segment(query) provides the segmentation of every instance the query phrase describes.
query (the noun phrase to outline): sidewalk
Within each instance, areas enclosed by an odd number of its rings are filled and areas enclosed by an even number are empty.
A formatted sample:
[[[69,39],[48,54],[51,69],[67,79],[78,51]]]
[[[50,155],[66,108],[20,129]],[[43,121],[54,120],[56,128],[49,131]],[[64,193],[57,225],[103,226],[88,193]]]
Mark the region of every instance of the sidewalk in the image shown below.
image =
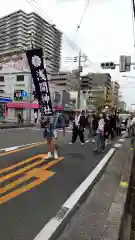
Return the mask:
[[[121,228],[121,224],[123,220],[128,189],[128,185],[130,180],[132,163],[132,151],[129,151],[130,143],[128,139],[126,139],[122,147],[117,149],[101,178],[98,179],[98,181],[91,190],[86,200],[83,204],[79,204],[77,209],[69,220],[68,224],[63,231],[57,238],[57,240],[111,240],[118,240]]]
[[[131,240],[135,240],[135,154],[134,152],[134,156],[132,170],[131,185],[130,201],[129,203],[130,207],[130,213],[132,218],[131,223]]]

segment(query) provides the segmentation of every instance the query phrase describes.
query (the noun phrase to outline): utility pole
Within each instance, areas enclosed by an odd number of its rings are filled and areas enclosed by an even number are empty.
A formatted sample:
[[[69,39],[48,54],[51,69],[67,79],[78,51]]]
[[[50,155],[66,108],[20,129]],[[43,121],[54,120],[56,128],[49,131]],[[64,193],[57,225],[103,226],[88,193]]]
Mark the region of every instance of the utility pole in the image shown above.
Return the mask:
[[[32,81],[33,83],[32,75],[29,80],[29,100],[30,106],[33,101],[32,93],[33,91]],[[29,109],[29,122],[31,122],[32,118],[32,111],[31,113],[32,109],[30,107]],[[32,50],[34,48],[32,39],[33,37],[32,33],[30,37],[30,41],[31,45],[30,43]]]
[[[80,87],[81,75],[80,76],[81,70],[81,51],[79,51],[79,56],[78,69],[78,90],[77,103],[77,108],[80,109],[80,99],[81,91]]]

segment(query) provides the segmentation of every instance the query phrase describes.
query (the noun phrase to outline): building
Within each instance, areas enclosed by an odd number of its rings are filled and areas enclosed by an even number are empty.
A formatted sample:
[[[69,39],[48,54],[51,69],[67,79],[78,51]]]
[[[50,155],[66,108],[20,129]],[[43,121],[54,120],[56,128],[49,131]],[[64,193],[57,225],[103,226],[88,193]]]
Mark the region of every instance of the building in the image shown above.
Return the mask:
[[[61,87],[61,89],[69,91],[72,90],[77,90],[78,86],[78,79],[74,73],[73,72],[65,71],[61,71],[57,73],[52,73],[51,75],[50,82],[60,87]]]
[[[126,109],[126,103],[123,101],[119,101],[118,106],[118,107],[121,111],[125,111]]]
[[[113,81],[111,82],[112,92],[111,90],[112,98],[112,105],[114,106],[118,106],[119,96],[120,85],[119,84],[117,81]]]
[[[8,15],[4,17],[0,18],[0,54],[3,54],[3,52],[9,52],[15,49],[24,49],[30,48],[32,44],[34,48],[35,47],[42,47],[44,51],[45,55],[45,57],[49,59],[50,64],[51,68],[51,71],[56,72],[58,72],[60,67],[60,55],[61,47],[62,33],[56,29],[55,25],[52,25],[48,23],[48,22],[38,15],[36,13],[32,12],[28,14],[20,10]]]
[[[37,101],[34,97],[34,87],[32,79],[27,60],[26,55],[24,52],[18,52],[11,55],[5,55],[2,60],[0,70],[0,94],[1,98],[0,103],[0,109],[5,109],[1,111],[3,112],[3,116],[4,118],[6,112],[6,119],[11,121],[15,120],[18,113],[22,113],[24,120],[30,120],[33,116],[35,111],[39,110],[39,105]],[[50,83],[49,86],[50,86],[50,90],[53,108],[64,108],[66,104],[68,104],[70,98],[69,93],[61,89],[60,87]]]
[[[111,100],[110,98],[111,86],[111,78],[110,74],[106,73],[92,73],[88,75],[90,75],[92,79],[92,88],[89,94],[88,100],[89,104],[89,105],[93,105],[97,107],[104,104],[109,104]]]
[[[92,86],[92,79],[91,75],[87,74],[88,75],[81,76],[81,80],[80,87],[81,89],[84,93],[88,91],[89,92],[91,92]]]

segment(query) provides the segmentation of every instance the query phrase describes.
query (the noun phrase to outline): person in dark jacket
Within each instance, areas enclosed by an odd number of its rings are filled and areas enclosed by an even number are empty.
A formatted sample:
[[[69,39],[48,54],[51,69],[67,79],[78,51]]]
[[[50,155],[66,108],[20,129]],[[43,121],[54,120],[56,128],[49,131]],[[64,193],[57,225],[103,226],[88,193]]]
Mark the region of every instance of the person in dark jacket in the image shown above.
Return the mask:
[[[71,143],[75,143],[77,139],[78,135],[80,139],[82,146],[85,142],[84,137],[84,129],[86,126],[86,122],[85,113],[83,110],[81,116],[79,112],[76,113],[76,114],[73,121],[73,126],[72,139]]]
[[[110,117],[111,131],[111,139],[114,139],[116,132],[116,116],[115,115],[111,115]]]
[[[92,136],[92,140],[93,144],[95,141],[96,131],[98,127],[98,121],[99,121],[98,117],[94,114],[93,113],[91,122]]]

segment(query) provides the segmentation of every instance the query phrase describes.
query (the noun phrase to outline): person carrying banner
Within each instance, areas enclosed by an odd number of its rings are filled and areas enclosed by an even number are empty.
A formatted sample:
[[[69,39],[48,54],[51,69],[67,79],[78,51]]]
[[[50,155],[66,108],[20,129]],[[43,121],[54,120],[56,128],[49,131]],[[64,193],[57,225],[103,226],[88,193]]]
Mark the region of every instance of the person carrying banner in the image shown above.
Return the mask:
[[[51,147],[53,147],[54,157],[54,159],[58,159],[57,144],[57,140],[56,140],[58,136],[57,131],[57,130],[61,128],[63,129],[63,133],[65,136],[65,120],[62,114],[58,113],[56,115],[49,117],[47,117],[43,120],[42,118],[41,123],[44,128],[43,136],[47,141],[48,150],[48,154],[47,158],[49,159],[52,158]]]

